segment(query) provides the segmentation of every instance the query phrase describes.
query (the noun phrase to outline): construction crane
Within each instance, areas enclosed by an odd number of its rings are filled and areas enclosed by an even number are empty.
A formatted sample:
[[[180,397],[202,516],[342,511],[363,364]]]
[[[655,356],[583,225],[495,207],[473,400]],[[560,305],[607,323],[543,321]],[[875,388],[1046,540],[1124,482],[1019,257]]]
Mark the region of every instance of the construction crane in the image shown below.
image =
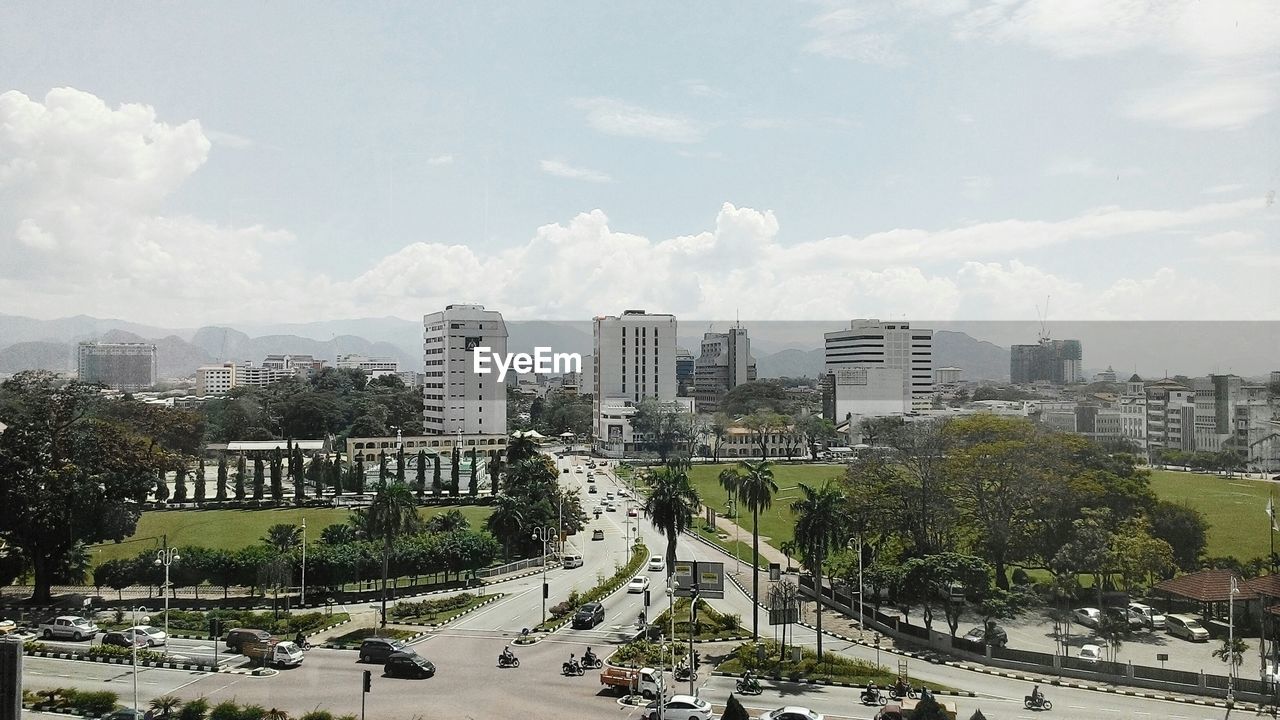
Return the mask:
[[[1042,313],[1039,304],[1036,305],[1037,315],[1040,326],[1039,340],[1042,344],[1047,342],[1051,338],[1047,327],[1047,323],[1049,308],[1049,302],[1051,296],[1047,295],[1045,305]]]

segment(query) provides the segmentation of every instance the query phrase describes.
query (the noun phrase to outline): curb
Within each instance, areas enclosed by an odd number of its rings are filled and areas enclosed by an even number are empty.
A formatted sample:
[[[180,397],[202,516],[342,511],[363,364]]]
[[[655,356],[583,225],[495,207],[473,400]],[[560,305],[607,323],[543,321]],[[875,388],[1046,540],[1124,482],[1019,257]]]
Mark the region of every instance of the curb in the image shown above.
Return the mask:
[[[104,664],[133,665],[131,658],[108,657],[96,657],[83,653],[71,653],[40,651],[24,651],[24,655],[34,657],[92,662]],[[217,672],[219,668],[209,665],[194,663],[180,663],[176,662],[147,660],[137,662],[139,666],[168,669],[192,670],[196,671]]]
[[[777,675],[759,676],[764,679],[768,679],[775,682],[791,682],[804,684],[830,686],[849,688],[863,688],[863,685],[851,683],[818,679],[798,678],[794,679]],[[965,697],[970,698],[977,697],[976,693],[969,691],[930,690],[930,694],[958,697]],[[713,670],[710,675],[724,677],[739,677],[734,674],[717,670]]]
[[[444,621],[437,623],[399,622],[391,623],[399,625],[408,625],[417,627],[438,628],[443,626],[469,614],[485,606],[495,602],[503,598],[506,593],[499,593],[490,597],[489,599],[475,605],[456,615],[455,615]]]

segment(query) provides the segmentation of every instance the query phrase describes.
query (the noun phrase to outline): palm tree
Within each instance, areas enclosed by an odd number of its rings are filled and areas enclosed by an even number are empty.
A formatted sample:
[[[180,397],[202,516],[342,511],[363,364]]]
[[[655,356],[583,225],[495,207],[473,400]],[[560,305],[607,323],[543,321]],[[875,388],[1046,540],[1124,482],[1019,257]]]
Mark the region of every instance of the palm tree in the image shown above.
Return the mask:
[[[169,718],[172,712],[182,705],[182,701],[177,697],[173,695],[165,695],[151,700],[150,705],[151,710],[155,711],[154,715],[161,718]]]
[[[389,558],[393,540],[403,534],[415,532],[419,528],[420,520],[413,495],[408,486],[400,483],[384,483],[379,488],[367,511],[367,518],[370,534],[383,539],[383,561],[381,611],[381,624],[385,627],[386,619],[387,584],[389,565]]]
[[[279,523],[269,527],[262,540],[265,544],[276,550],[277,554],[285,554],[299,543],[302,532],[298,526],[291,524]]]
[[[651,490],[643,505],[643,514],[667,538],[666,567],[668,578],[673,573],[676,559],[676,548],[679,534],[693,525],[694,515],[702,502],[696,490],[690,483],[686,467],[680,464],[666,465],[650,475]]]
[[[758,523],[760,511],[770,508],[773,494],[779,490],[774,478],[771,463],[767,460],[753,462],[744,460],[739,463],[738,473],[740,477],[737,490],[739,499],[752,513],[753,578],[752,587],[753,611],[753,639],[759,639],[759,532]]]
[[[730,503],[735,502],[738,490],[742,477],[738,468],[734,466],[723,468],[718,475],[718,480],[721,487],[726,490]]]
[[[508,445],[507,452],[507,462],[510,464],[536,456],[538,452],[537,446],[533,438],[523,433],[518,434],[514,434]]]
[[[487,525],[494,536],[502,540],[504,545],[504,557],[509,560],[511,540],[523,538],[525,522],[524,511],[525,505],[520,499],[504,494],[497,497],[492,514],[488,518]]]
[[[813,576],[815,593],[817,597],[817,650],[819,661],[822,657],[822,577],[823,565],[833,549],[838,547],[844,536],[842,506],[845,500],[840,490],[828,480],[821,487],[814,489],[800,482],[801,498],[790,505],[797,516],[794,528],[795,540],[805,566]]]
[[[795,554],[797,547],[794,540],[787,540],[780,543],[778,549],[783,553],[786,558],[788,563],[786,572],[790,573],[791,567],[791,559]]]

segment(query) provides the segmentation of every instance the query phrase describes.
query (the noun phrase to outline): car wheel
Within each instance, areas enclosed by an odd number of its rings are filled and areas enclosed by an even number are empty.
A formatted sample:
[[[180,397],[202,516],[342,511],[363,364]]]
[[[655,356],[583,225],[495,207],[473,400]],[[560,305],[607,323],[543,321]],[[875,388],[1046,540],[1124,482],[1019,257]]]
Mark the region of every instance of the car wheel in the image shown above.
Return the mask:
[[[52,638],[52,633],[49,629],[45,629],[42,633],[42,637],[45,639],[49,639]]]
[[[369,657],[366,655],[361,654],[359,658],[358,662],[362,663],[366,663],[369,662]]]
[[[79,632],[74,632],[72,635],[73,640],[78,642],[82,640],[83,638],[82,634]]]

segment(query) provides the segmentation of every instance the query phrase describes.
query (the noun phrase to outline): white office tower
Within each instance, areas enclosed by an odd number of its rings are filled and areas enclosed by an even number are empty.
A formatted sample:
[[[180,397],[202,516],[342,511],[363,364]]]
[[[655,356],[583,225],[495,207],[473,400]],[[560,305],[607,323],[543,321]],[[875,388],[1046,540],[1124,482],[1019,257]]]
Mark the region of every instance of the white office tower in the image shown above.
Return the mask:
[[[917,328],[912,329],[907,321],[882,322],[877,319],[857,319],[850,322],[849,329],[825,333],[825,350],[824,373],[832,377],[840,369],[862,367],[895,369],[901,371],[902,392],[906,407],[911,410],[926,410],[930,408],[934,388],[932,362],[933,330]],[[877,402],[887,400],[881,393],[875,393]],[[850,376],[847,381],[855,380]]]
[[[701,343],[701,352],[695,362],[694,375],[694,394],[699,412],[712,413],[716,412],[725,395],[733,388],[756,379],[756,365],[751,356],[750,341],[745,328],[735,327],[723,333],[711,332],[705,333]]]
[[[506,388],[496,373],[480,374],[475,372],[473,358],[476,347],[487,347],[490,353],[506,355],[508,331],[500,312],[485,310],[482,305],[452,304],[443,311],[424,316],[424,429],[426,434],[506,434]]]
[[[594,319],[593,388],[594,429],[598,443],[606,444],[608,450],[621,451],[631,443],[629,420],[636,406],[645,398],[654,398],[663,402],[674,402],[677,396],[676,361],[676,318],[669,314],[649,314],[642,310],[627,310],[620,316],[602,316]]]

